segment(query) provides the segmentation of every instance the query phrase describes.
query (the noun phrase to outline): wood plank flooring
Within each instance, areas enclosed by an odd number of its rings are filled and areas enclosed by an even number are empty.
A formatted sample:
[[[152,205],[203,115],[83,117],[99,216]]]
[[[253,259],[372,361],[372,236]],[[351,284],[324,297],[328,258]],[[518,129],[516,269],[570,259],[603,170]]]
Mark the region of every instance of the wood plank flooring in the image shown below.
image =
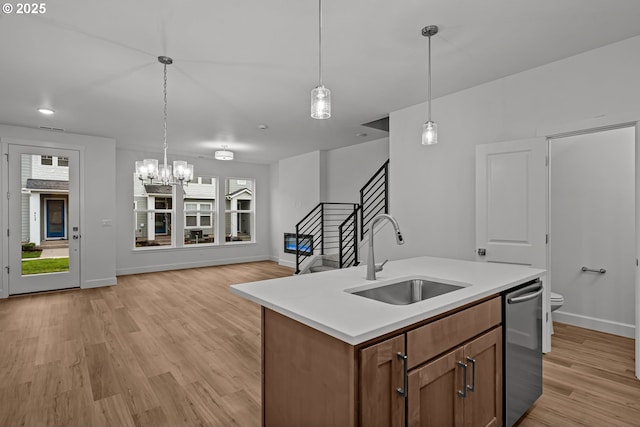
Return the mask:
[[[640,426],[640,381],[635,376],[635,340],[559,323],[554,323],[555,333],[552,337],[552,351],[543,357],[543,395],[519,422],[518,427],[549,426],[603,426]]]
[[[87,290],[76,290],[18,297],[0,301],[0,426],[260,426],[260,307],[230,293],[227,287],[231,284],[292,275],[292,270],[270,262],[253,263],[125,276],[120,277],[118,286]],[[552,352],[544,360],[544,394],[521,422],[519,426],[640,426],[640,381],[634,378],[634,344],[631,340],[556,323]]]

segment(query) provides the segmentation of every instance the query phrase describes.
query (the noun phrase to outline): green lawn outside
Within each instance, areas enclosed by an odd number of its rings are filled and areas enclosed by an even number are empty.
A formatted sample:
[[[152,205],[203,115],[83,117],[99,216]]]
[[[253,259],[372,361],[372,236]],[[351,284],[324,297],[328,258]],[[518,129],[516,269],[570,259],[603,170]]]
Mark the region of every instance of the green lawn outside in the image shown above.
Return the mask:
[[[22,259],[38,258],[41,256],[42,252],[40,251],[22,251]]]
[[[49,258],[43,259],[25,261],[22,262],[22,275],[37,274],[59,272],[64,271],[68,271],[69,267],[69,262],[68,258]]]

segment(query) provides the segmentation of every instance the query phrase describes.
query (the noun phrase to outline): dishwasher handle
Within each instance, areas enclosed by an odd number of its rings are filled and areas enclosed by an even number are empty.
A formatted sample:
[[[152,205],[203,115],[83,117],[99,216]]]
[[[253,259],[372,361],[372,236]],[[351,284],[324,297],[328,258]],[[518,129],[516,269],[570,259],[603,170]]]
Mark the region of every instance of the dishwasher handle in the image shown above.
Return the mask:
[[[521,294],[516,297],[507,297],[508,304],[515,304],[524,302],[532,300],[536,298],[543,293],[543,287],[540,283],[535,285],[535,287],[529,287],[522,290],[528,293]],[[533,291],[529,294],[528,291]]]

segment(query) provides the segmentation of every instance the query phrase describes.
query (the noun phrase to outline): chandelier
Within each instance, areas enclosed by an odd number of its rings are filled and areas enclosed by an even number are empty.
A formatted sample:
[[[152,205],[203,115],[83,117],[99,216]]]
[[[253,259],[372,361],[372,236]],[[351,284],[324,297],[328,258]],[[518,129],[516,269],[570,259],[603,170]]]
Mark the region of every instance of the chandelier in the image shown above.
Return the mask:
[[[173,162],[173,167],[167,163],[167,150],[168,146],[167,139],[167,66],[173,63],[172,58],[165,56],[159,56],[158,61],[163,64],[164,72],[163,88],[164,90],[164,111],[163,120],[164,126],[163,151],[164,155],[162,164],[160,166],[157,159],[145,159],[142,161],[136,161],[135,166],[137,178],[146,183],[152,184],[154,180],[165,185],[185,184],[192,181],[194,173],[194,166],[184,161],[178,160]]]

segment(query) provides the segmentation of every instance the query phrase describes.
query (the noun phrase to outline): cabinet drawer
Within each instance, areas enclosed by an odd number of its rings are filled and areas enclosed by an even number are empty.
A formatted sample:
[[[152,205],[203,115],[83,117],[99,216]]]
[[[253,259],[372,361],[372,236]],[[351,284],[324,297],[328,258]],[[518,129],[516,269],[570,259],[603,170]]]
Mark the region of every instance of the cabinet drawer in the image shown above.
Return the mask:
[[[407,343],[408,369],[413,368],[440,354],[501,323],[501,300],[499,296],[492,299],[454,314],[448,316],[423,326],[407,332]]]

